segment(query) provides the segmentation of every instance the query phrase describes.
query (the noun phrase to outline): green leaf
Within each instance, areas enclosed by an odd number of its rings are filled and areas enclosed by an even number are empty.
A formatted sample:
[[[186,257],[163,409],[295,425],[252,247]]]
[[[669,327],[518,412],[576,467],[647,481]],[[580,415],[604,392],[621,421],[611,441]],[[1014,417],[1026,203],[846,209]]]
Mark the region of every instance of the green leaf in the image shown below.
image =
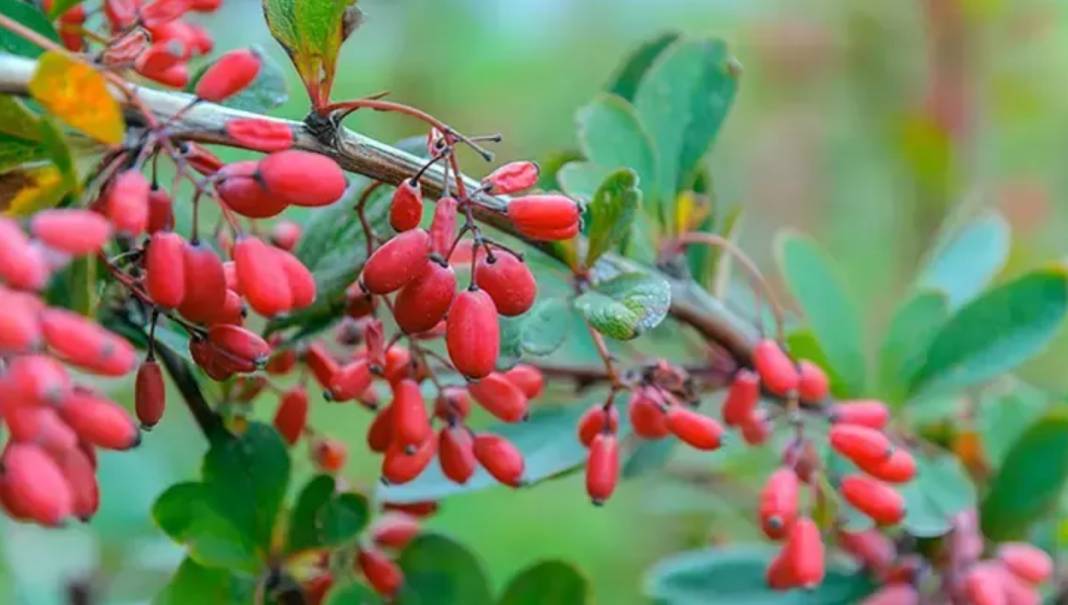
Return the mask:
[[[333,587],[324,600],[325,605],[378,605],[382,603],[381,598],[368,587],[363,584],[357,582],[353,582],[348,584]]]
[[[562,187],[558,178],[559,171],[567,164],[584,159],[582,155],[577,149],[568,149],[550,152],[544,156],[539,160],[540,170],[538,181],[535,188],[545,190],[552,190]],[[425,148],[425,137],[420,137],[424,142]]]
[[[298,497],[296,505],[290,516],[288,536],[288,548],[290,552],[310,548],[337,545],[352,539],[365,527],[369,517],[368,503],[363,496],[352,493],[335,493],[336,486],[333,478],[328,475],[319,475],[308,482]]]
[[[570,309],[563,300],[556,298],[543,298],[537,302],[531,310],[519,317],[499,317],[501,333],[498,365],[499,369],[510,369],[526,355],[545,356],[557,350],[566,341]]]
[[[27,108],[22,101],[12,96],[0,96],[0,132],[26,141],[39,141],[41,136],[39,125],[40,119]]]
[[[832,261],[811,238],[791,231],[784,231],[777,238],[777,260],[791,294],[801,307],[815,336],[840,380],[832,385],[833,392],[840,396],[855,395],[863,391],[865,380],[865,362],[861,340],[861,322],[855,304],[847,295],[841,281],[835,273]]]
[[[186,558],[179,567],[175,575],[153,601],[154,605],[187,605],[192,602],[201,605],[228,605],[251,602],[255,589],[254,581],[250,578],[238,576],[225,569],[203,567],[190,558]]]
[[[624,63],[613,77],[608,87],[608,91],[632,102],[642,79],[646,73],[660,55],[681,37],[677,32],[668,32],[661,35],[644,43],[628,56]]]
[[[666,316],[671,300],[671,286],[661,277],[648,273],[631,272],[618,275],[608,280],[595,284],[593,288],[574,300],[575,307],[593,327],[606,336],[621,340],[629,340],[658,325]]]
[[[72,150],[65,136],[56,121],[45,115],[39,123],[40,140],[43,147],[47,151],[52,162],[59,171],[63,179],[66,190],[79,193],[81,189],[81,183],[76,169]]]
[[[272,58],[259,46],[254,45],[250,47],[261,56],[261,69],[255,80],[248,86],[240,92],[224,100],[221,104],[228,107],[254,113],[265,113],[270,110],[279,107],[287,101],[289,96],[284,72],[280,64]],[[205,72],[211,65],[210,63],[201,67],[191,79],[186,88],[188,92],[194,92],[197,84]]]
[[[676,42],[663,52],[645,74],[634,97],[634,103],[641,121],[653,140],[658,156],[658,200],[673,200],[676,192],[688,188],[696,175],[698,163],[707,151],[726,116],[737,88],[737,70],[722,41],[707,39]]]
[[[587,580],[572,566],[561,561],[546,561],[536,564],[520,572],[510,580],[497,605],[583,605],[589,602],[589,588]]]
[[[629,233],[634,217],[635,212],[641,202],[641,192],[637,187],[637,177],[632,170],[624,168],[613,173],[601,184],[588,207],[590,225],[588,233],[588,246],[585,263],[587,267],[591,267],[603,253],[618,246]]]
[[[207,487],[203,483],[188,482],[177,484],[166,490],[156,501],[152,509],[152,516],[161,529],[174,540],[187,546],[190,558],[201,565],[238,570],[248,573],[255,573],[262,565],[251,537],[213,503]]]
[[[82,3],[83,0],[54,0],[51,8],[47,14],[53,19],[61,15],[69,9],[77,5]]]
[[[1011,379],[1004,387],[987,390],[982,395],[979,405],[977,422],[986,461],[994,470],[1000,468],[1011,447],[1031,425],[1041,417],[1049,404],[1049,398],[1043,391],[1021,382]]]
[[[1003,217],[995,212],[989,212],[969,222],[951,234],[935,249],[919,276],[918,283],[920,287],[938,289],[946,292],[950,309],[954,310],[978,295],[997,274],[1007,261],[1010,246],[1011,232],[1009,226]]]
[[[588,452],[574,436],[574,427],[590,401],[572,403],[567,408],[553,407],[535,409],[527,421],[521,423],[492,425],[484,430],[508,439],[522,452],[525,462],[524,480],[529,483],[541,481],[577,468],[585,462]],[[418,478],[406,484],[380,487],[376,495],[379,500],[387,502],[412,502],[428,500],[438,500],[447,496],[479,490],[499,485],[483,468],[479,467],[465,485],[459,485],[447,479],[442,473],[439,465],[433,463]]]
[[[633,170],[646,197],[650,202],[657,199],[657,191],[655,184],[657,159],[650,136],[643,127],[635,110],[628,102],[614,95],[602,94],[577,112],[576,116],[580,146],[587,159],[596,165],[608,169],[629,168]],[[655,209],[649,208],[650,214],[656,216]]]
[[[888,396],[889,402],[900,403],[906,397],[913,378],[923,365],[928,348],[935,335],[949,317],[948,303],[945,294],[939,291],[919,291],[900,305],[891,321],[879,355],[880,383]]]
[[[1054,335],[1068,309],[1068,278],[1064,269],[1056,268],[1033,272],[988,292],[965,306],[937,332],[927,352],[926,361],[912,381],[912,393],[956,389],[981,382],[1012,369],[1040,352]]]
[[[397,599],[398,605],[488,605],[493,602],[488,581],[480,563],[472,553],[460,544],[444,536],[433,534],[425,534],[417,537],[401,554],[398,562],[404,574],[404,584]]]
[[[951,528],[951,520],[958,512],[975,507],[976,499],[975,487],[956,457],[948,453],[933,456],[926,453],[914,452],[917,470],[916,477],[900,489],[906,503],[906,516],[902,525],[911,535],[919,537],[935,537],[947,533]]]
[[[811,590],[775,591],[768,587],[765,580],[765,569],[777,549],[761,546],[736,546],[724,548],[715,548],[686,552],[662,560],[649,571],[645,583],[645,593],[658,605],[851,605],[859,602],[873,590],[873,584],[863,573],[845,570],[830,563],[823,583]]]
[[[612,169],[591,162],[581,161],[573,161],[566,164],[558,171],[557,180],[564,192],[573,198],[584,200],[591,200],[600,184],[612,173]]]
[[[285,49],[309,91],[313,96],[312,101],[316,104],[327,101],[336,68],[337,55],[343,42],[360,23],[360,10],[355,7],[356,0],[263,0],[263,9],[269,29],[274,37]]]
[[[995,476],[981,507],[981,523],[984,534],[995,541],[1025,537],[1028,527],[1057,506],[1068,475],[1068,411],[1060,409],[1049,414],[1033,425],[1016,441],[1007,454],[1000,470]]]
[[[50,155],[48,150],[38,142],[30,141],[4,134],[0,134],[0,171],[28,163],[49,159]]]
[[[18,0],[0,0],[0,13],[59,44],[59,37],[51,22],[41,11],[31,4]],[[43,53],[43,49],[15,33],[0,27],[0,51],[26,57],[35,58]]]
[[[98,309],[99,297],[99,291],[97,285],[97,257],[90,255],[74,259],[66,269],[65,274],[68,290],[67,307],[72,310],[86,316],[90,316]]]

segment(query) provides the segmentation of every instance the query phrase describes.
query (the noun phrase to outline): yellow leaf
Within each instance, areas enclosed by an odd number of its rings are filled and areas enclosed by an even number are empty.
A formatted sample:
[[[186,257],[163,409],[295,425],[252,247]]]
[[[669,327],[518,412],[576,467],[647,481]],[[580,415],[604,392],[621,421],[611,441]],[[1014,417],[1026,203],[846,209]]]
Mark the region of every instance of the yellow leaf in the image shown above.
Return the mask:
[[[36,71],[29,84],[29,89],[34,98],[51,113],[71,126],[104,143],[117,144],[122,141],[125,127],[120,107],[110,94],[104,77],[89,65],[74,60],[62,54],[49,51],[39,57]]]
[[[23,165],[0,175],[0,211],[9,216],[27,216],[39,210],[54,206],[59,202],[68,189],[60,171],[52,164]]]
[[[684,233],[695,230],[709,214],[710,210],[709,204],[690,191],[685,191],[678,194],[675,205],[676,223],[676,228],[678,233]]]

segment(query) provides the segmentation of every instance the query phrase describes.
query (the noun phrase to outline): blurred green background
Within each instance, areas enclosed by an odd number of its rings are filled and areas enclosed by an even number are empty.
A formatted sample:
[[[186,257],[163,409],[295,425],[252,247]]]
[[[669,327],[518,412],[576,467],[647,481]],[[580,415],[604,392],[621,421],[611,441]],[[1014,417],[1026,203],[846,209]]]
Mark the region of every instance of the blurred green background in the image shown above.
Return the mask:
[[[1063,256],[1068,207],[1059,201],[1068,185],[1063,163],[1068,147],[1068,3],[1051,0],[927,0],[899,2],[685,0],[360,0],[368,21],[344,48],[334,96],[341,99],[389,89],[392,98],[425,108],[467,133],[502,132],[499,159],[534,158],[575,146],[574,112],[600,90],[629,49],[665,30],[723,37],[744,67],[740,91],[710,160],[718,203],[745,207],[739,242],[770,273],[773,233],[786,225],[813,234],[838,261],[853,295],[868,311],[870,334],[878,333],[939,227],[983,208],[999,208],[1012,227],[1014,243],[1006,275]],[[498,488],[450,499],[428,525],[462,540],[480,555],[498,588],[516,571],[542,558],[557,557],[576,563],[591,579],[599,604],[639,604],[642,571],[663,555],[728,537],[745,540],[756,535],[750,513],[754,491],[743,472],[738,481],[683,482],[657,475],[625,483],[606,508],[590,507],[579,475],[516,492]],[[169,483],[193,477],[206,445],[174,396],[166,418],[134,454],[104,454],[101,458],[102,508],[91,524],[54,531],[2,522],[0,603],[60,603],[68,581],[91,579],[102,604],[148,602],[182,558],[182,551],[154,528],[148,514],[152,501]],[[267,48],[292,76],[284,55],[269,37],[256,0],[227,0],[222,11],[203,20],[222,49],[257,44]],[[362,447],[368,413],[318,401],[311,422],[348,441],[352,455],[345,476],[356,486],[372,485],[378,461]],[[1060,370],[1068,344],[1064,336],[1023,374],[1035,383],[1059,393],[1068,387],[1068,374]],[[348,125],[388,142],[421,132],[418,123],[360,111]],[[718,453],[685,459],[679,468],[708,472],[724,459],[745,466],[759,462]],[[299,120],[309,108],[295,80],[291,80],[291,100],[276,113]],[[300,477],[310,470],[303,446],[293,451]],[[108,384],[118,399],[128,402],[131,384]],[[269,419],[275,405],[264,396],[255,415]],[[566,391],[554,391],[542,400],[569,401]],[[468,157],[472,173],[483,169]]]

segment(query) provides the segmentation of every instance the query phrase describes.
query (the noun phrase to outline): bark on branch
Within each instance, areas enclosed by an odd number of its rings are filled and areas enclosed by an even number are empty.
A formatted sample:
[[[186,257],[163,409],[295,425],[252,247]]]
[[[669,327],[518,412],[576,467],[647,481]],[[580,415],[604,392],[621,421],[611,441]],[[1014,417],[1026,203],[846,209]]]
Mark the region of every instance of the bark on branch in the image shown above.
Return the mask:
[[[347,171],[395,185],[416,174],[423,160],[384,143],[345,128],[338,129],[335,136],[317,136],[303,123],[250,113],[209,103],[199,103],[191,109],[186,109],[193,97],[186,94],[137,86],[137,93],[143,104],[165,122],[182,111],[171,127],[175,138],[203,143],[243,147],[226,134],[224,126],[230,119],[256,117],[288,125],[294,133],[295,147],[329,156]],[[726,350],[740,363],[749,365],[751,351],[760,336],[753,326],[728,310],[723,304],[688,279],[678,279],[661,272],[672,286],[671,314],[678,320],[691,326]],[[36,65],[33,60],[0,53],[0,93],[28,95],[27,86]],[[518,237],[504,213],[508,198],[483,194],[476,196],[475,216],[479,221]],[[424,173],[421,183],[424,190],[432,200],[442,193],[445,178],[444,169],[437,165]],[[639,265],[628,259],[608,254],[600,262],[610,263],[622,270],[638,269]],[[558,260],[563,260],[549,248],[530,242]],[[130,121],[136,123],[139,115],[131,108],[127,108]],[[469,179],[473,189],[478,183]],[[116,98],[123,100],[122,95],[117,93]]]

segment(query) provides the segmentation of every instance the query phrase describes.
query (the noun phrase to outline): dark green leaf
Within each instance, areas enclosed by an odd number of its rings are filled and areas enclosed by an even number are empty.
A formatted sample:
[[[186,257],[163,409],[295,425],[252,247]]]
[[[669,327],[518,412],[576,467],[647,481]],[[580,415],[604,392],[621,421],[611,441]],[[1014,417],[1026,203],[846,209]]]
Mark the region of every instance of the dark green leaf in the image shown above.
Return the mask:
[[[304,487],[299,494],[289,519],[287,547],[289,551],[296,551],[321,545],[320,529],[317,524],[317,518],[319,513],[328,502],[333,498],[335,490],[335,482],[332,476],[326,475],[319,475],[310,480]]]
[[[794,232],[783,232],[777,239],[777,261],[792,295],[802,308],[811,328],[836,375],[842,378],[838,384],[831,383],[835,393],[841,396],[856,395],[864,389],[865,363],[861,341],[861,327],[859,315],[853,302],[847,295],[841,281],[836,275],[831,260],[812,239]]]
[[[983,393],[979,403],[977,423],[986,462],[994,469],[999,469],[1011,447],[1020,437],[1043,413],[1049,405],[1049,398],[1043,391],[1011,378],[1004,383]]]
[[[637,209],[641,201],[641,192],[637,187],[637,178],[634,171],[625,168],[616,171],[603,181],[588,206],[589,217],[588,246],[585,263],[587,267],[592,266],[602,254],[618,246],[629,233]]]
[[[357,0],[263,0],[263,7],[268,26],[273,36],[286,50],[309,91],[316,90],[322,94],[323,99],[312,99],[316,102],[329,100],[329,85],[333,79],[336,67],[337,56],[342,43],[359,23],[360,13],[354,5]],[[320,84],[327,84],[320,90]]]
[[[873,590],[873,584],[863,573],[830,566],[822,584],[811,590],[773,591],[765,582],[765,569],[777,550],[771,547],[737,546],[686,552],[663,560],[650,570],[645,583],[645,592],[656,604],[671,605],[851,605],[859,602]]]
[[[320,529],[323,544],[328,546],[340,544],[355,538],[366,525],[369,518],[369,508],[366,498],[356,493],[342,493],[331,499],[317,515],[317,525]]]
[[[1000,470],[995,476],[981,507],[982,530],[987,537],[994,540],[1021,538],[1032,524],[1056,506],[1068,477],[1068,412],[1062,409],[1051,413],[1030,427],[1015,443],[1006,456]]]
[[[587,580],[572,566],[561,561],[546,561],[536,564],[520,572],[510,580],[497,605],[584,605],[589,602],[589,588]]]
[[[156,501],[152,510],[152,516],[161,529],[174,540],[187,546],[190,558],[203,565],[238,570],[248,573],[255,573],[262,565],[251,536],[220,510],[211,499],[208,488],[202,483],[188,482],[174,485],[164,492]]]
[[[576,403],[565,408],[544,408],[535,410],[527,421],[514,424],[498,424],[488,427],[486,431],[503,436],[510,441],[523,453],[525,461],[524,479],[531,483],[546,479],[571,470],[583,464],[587,455],[586,450],[574,435],[574,427],[587,406],[583,403]],[[379,489],[377,495],[378,500],[389,502],[411,502],[427,500],[437,500],[450,495],[474,491],[498,485],[496,481],[480,467],[465,485],[458,485],[444,477],[438,464],[431,464],[418,478],[407,484],[386,486]]]
[[[70,309],[88,317],[98,309],[99,297],[97,274],[97,258],[90,255],[76,258],[72,261],[64,273],[67,281],[68,293],[67,307]]]
[[[1040,352],[1055,334],[1068,308],[1068,279],[1064,270],[1059,268],[1037,271],[990,291],[966,305],[939,330],[928,349],[925,363],[912,381],[912,393],[955,389],[975,384],[1012,369]]]
[[[188,557],[180,565],[175,575],[154,600],[154,605],[187,605],[194,602],[200,605],[229,605],[251,602],[255,590],[254,581],[250,578],[236,575],[225,569],[203,567]]]
[[[879,363],[881,384],[892,403],[900,403],[906,396],[913,378],[924,364],[926,352],[935,335],[949,317],[948,301],[941,291],[920,291],[902,303],[893,316],[880,351]]]
[[[952,518],[958,513],[976,505],[975,487],[956,457],[947,453],[934,456],[914,451],[917,469],[916,477],[900,489],[906,503],[906,516],[902,525],[910,534],[920,537],[935,537],[950,531]]]
[[[680,40],[662,52],[644,76],[634,97],[634,103],[642,124],[652,139],[658,155],[658,200],[673,200],[676,192],[689,187],[696,173],[698,163],[709,148],[730,107],[737,85],[737,69],[721,40]]]
[[[368,587],[363,584],[357,582],[353,582],[345,585],[336,586],[330,590],[324,601],[326,605],[378,605],[382,603],[381,598]]]
[[[622,274],[596,284],[593,288],[575,299],[575,307],[595,329],[607,336],[621,340],[629,340],[658,325],[666,316],[671,300],[671,286],[662,278],[654,274],[633,272]]]
[[[627,100],[632,101],[641,81],[645,74],[660,55],[665,50],[678,40],[680,35],[674,32],[668,32],[644,43],[631,54],[613,77],[608,87],[609,92],[613,93]]]
[[[240,92],[224,100],[221,104],[228,107],[255,113],[264,113],[285,103],[288,99],[288,92],[284,71],[277,61],[273,60],[262,48],[254,45],[252,49],[258,52],[262,60],[260,72],[252,83]],[[188,91],[193,92],[200,79],[211,64],[209,63],[200,68],[190,81],[187,87]]]
[[[488,605],[493,602],[488,581],[480,563],[472,553],[460,544],[443,536],[432,534],[425,534],[417,537],[401,554],[398,562],[404,573],[405,582],[397,599],[398,605]]]
[[[545,356],[554,352],[565,342],[570,321],[570,312],[566,303],[558,298],[541,298],[531,310],[519,317],[499,317],[501,331],[500,342],[501,350],[498,360],[498,367],[502,369],[510,369],[526,355]]]
[[[678,442],[674,439],[647,440],[641,439],[627,458],[621,471],[623,478],[632,478],[643,474],[647,472],[660,469],[667,463]]]
[[[23,102],[15,97],[0,95],[0,132],[26,141],[39,141],[41,134],[39,128],[39,118],[26,108]]]
[[[18,0],[0,0],[0,13],[57,43],[59,42],[59,37],[50,20],[37,8],[31,4]],[[0,27],[0,51],[22,56],[34,58],[42,54],[43,49],[15,33]]]
[[[63,178],[65,188],[69,191],[80,192],[81,184],[75,166],[72,150],[65,136],[55,121],[47,116],[43,116],[39,124],[40,139],[43,147],[48,151],[50,158],[59,171]]]
[[[53,19],[61,15],[72,7],[82,3],[83,0],[54,0],[51,8],[48,14]]]
[[[4,134],[0,134],[0,171],[4,171],[10,168],[24,164],[49,159],[50,155],[48,150],[38,142],[29,141]]]
[[[581,148],[587,159],[597,166],[607,169],[630,168],[638,178],[638,184],[650,202],[656,199],[657,191],[655,184],[657,159],[649,133],[644,129],[634,109],[628,102],[614,95],[602,94],[577,112],[578,134]],[[655,208],[648,208],[650,214],[656,217]],[[603,177],[597,184],[603,182]]]
[[[999,213],[991,212],[974,219],[952,233],[938,245],[920,274],[918,281],[920,286],[940,290],[946,293],[950,309],[954,310],[978,295],[997,274],[1008,259],[1011,235],[1009,226]]]

